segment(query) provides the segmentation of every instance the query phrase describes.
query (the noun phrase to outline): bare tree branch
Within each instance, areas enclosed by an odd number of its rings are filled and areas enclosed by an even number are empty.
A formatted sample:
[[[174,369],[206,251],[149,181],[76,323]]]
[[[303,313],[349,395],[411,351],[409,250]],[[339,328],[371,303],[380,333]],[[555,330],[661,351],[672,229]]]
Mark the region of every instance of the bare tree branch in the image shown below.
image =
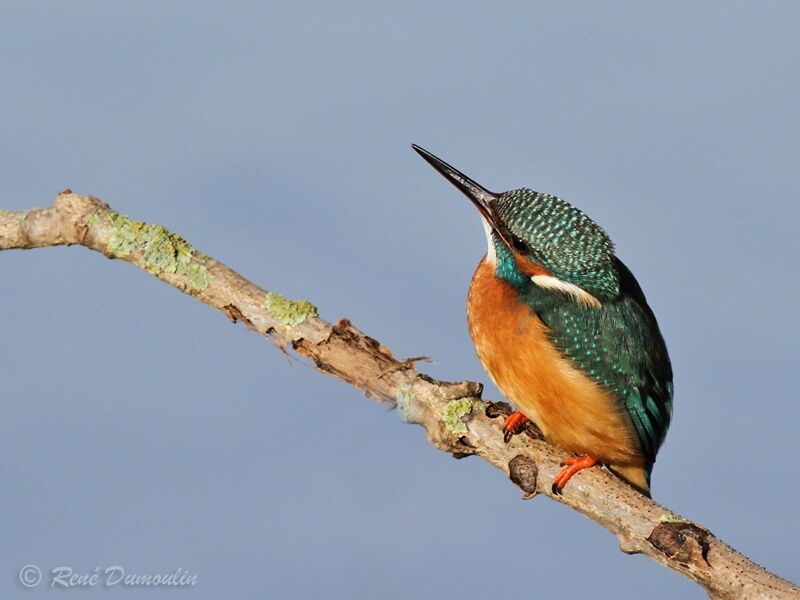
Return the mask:
[[[308,301],[291,301],[262,289],[219,262],[199,252],[179,236],[159,226],[142,223],[116,213],[95,197],[74,195],[69,189],[59,194],[53,207],[16,212],[0,210],[0,250],[79,244],[112,258],[128,261],[257,332],[309,359],[319,370],[346,381],[363,390],[367,396],[395,407],[403,420],[423,426],[432,445],[457,457],[476,455],[505,472],[529,499],[540,492],[577,510],[617,536],[622,552],[643,554],[702,585],[712,598],[800,598],[800,588],[760,567],[698,525],[643,496],[605,470],[594,469],[579,473],[560,496],[551,495],[550,486],[567,454],[541,440],[534,428],[504,444],[500,417],[508,412],[507,404],[483,402],[481,383],[436,381],[416,371],[415,360],[398,361],[387,348],[343,320],[333,325],[317,316],[317,309]]]

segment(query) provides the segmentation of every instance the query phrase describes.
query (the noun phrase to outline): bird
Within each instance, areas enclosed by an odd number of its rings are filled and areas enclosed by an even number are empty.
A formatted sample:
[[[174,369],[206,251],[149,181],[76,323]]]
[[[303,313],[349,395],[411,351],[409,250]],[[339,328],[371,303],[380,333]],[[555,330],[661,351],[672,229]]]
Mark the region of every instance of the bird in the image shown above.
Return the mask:
[[[474,272],[467,296],[467,323],[478,358],[502,394],[517,408],[503,424],[506,443],[531,420],[540,429],[545,439],[572,454],[554,480],[551,491],[560,495],[569,480],[580,471],[600,464],[649,498],[652,469],[672,418],[674,386],[670,358],[659,326],[634,275],[617,256],[609,235],[587,215],[561,197],[524,188],[498,193],[491,192],[428,151],[413,143],[412,148],[436,170],[471,200],[482,220],[487,240],[487,251]]]

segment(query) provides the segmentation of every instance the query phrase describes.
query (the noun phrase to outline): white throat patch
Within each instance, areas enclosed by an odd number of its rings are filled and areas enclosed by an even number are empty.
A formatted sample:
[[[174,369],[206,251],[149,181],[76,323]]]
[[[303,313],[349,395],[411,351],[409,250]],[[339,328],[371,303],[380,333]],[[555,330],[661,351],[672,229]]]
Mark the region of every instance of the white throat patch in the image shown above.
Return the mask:
[[[550,275],[536,275],[531,277],[533,283],[542,288],[560,291],[568,295],[572,296],[575,301],[587,307],[598,308],[601,306],[600,301],[592,295],[573,283],[566,282]]]
[[[489,264],[494,265],[496,262],[496,251],[494,243],[493,229],[486,219],[481,215],[481,220],[483,224],[485,231],[488,246],[486,259]]]

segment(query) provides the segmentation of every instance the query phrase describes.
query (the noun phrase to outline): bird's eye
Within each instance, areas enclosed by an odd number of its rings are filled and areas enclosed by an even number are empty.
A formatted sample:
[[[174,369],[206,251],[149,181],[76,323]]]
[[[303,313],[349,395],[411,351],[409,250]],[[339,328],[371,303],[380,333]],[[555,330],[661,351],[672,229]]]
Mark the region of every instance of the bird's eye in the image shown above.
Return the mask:
[[[525,253],[529,252],[529,245],[525,241],[520,238],[516,236],[512,236],[512,243],[514,247],[517,251],[521,253]]]

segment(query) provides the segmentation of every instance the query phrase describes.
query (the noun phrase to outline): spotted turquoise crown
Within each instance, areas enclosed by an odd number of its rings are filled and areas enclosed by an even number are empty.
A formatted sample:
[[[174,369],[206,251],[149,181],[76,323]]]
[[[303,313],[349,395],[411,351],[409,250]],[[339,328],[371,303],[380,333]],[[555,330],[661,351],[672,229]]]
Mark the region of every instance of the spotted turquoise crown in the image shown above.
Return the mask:
[[[619,276],[615,267],[613,244],[604,230],[580,210],[559,197],[523,188],[502,193],[492,204],[492,209],[510,233],[516,250],[543,267],[560,280],[575,284],[600,300],[609,300],[617,297],[620,291]],[[508,270],[510,264],[499,264],[513,259],[503,243],[496,239],[498,252],[498,270]]]

